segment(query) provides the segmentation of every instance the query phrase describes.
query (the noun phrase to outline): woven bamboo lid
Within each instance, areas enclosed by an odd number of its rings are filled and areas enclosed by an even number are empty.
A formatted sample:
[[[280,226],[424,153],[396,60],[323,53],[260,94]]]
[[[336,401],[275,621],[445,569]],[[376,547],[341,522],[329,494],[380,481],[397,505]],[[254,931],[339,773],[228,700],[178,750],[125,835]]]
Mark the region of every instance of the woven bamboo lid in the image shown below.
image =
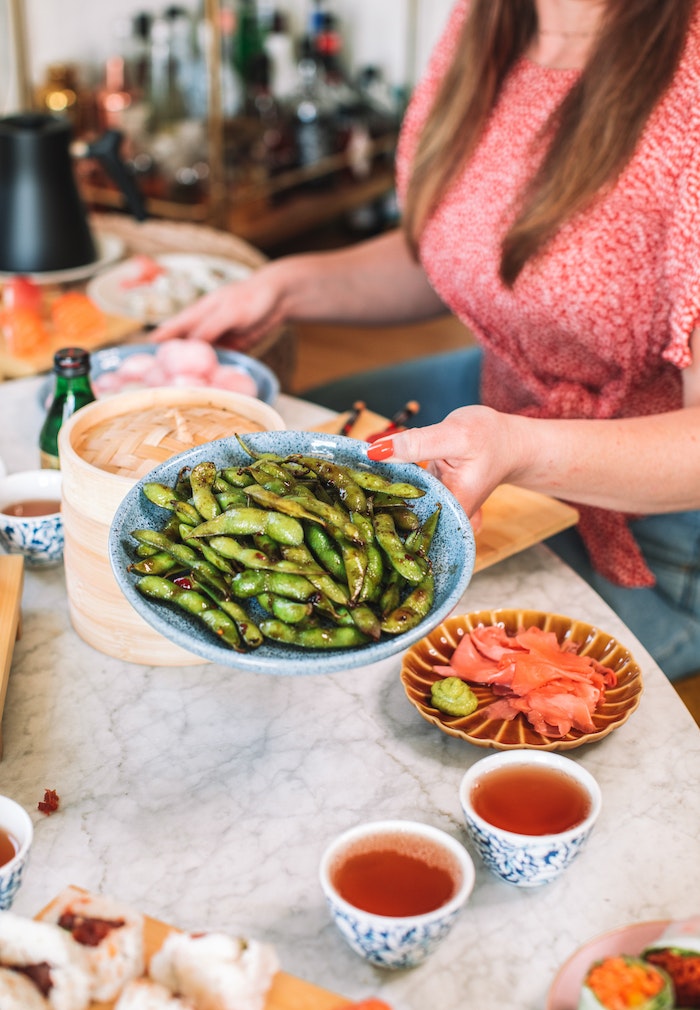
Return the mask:
[[[131,486],[158,464],[197,445],[239,433],[263,430],[282,430],[285,426],[279,414],[268,405],[252,397],[217,389],[163,387],[120,394],[97,401],[82,408],[61,429],[59,435],[59,455],[64,476],[64,494],[97,519],[109,519]]]

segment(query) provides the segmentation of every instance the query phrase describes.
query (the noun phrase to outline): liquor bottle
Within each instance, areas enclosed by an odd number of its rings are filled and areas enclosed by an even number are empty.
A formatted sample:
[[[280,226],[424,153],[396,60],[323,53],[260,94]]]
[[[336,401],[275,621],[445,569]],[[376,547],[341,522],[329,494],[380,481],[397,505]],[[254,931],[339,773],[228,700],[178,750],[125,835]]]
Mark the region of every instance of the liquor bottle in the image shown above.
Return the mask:
[[[265,52],[263,34],[260,27],[255,0],[239,0],[236,16],[236,30],[233,39],[233,58],[234,66],[240,78],[246,98],[250,99],[250,93],[259,82],[261,76],[267,73],[267,68],[261,65],[269,63]]]
[[[272,16],[270,27],[265,37],[264,46],[270,62],[270,88],[273,95],[277,100],[286,100],[296,87],[297,81],[297,69],[294,51],[294,41],[288,29],[287,19],[282,11],[274,10]]]
[[[90,363],[90,356],[87,350],[75,347],[69,347],[57,351],[54,357],[54,365],[55,385],[54,394],[39,436],[40,464],[42,468],[59,469],[58,434],[60,429],[70,416],[83,406],[95,400],[89,377]]]
[[[333,152],[332,105],[321,72],[321,67],[314,55],[313,40],[307,35],[301,42],[301,55],[297,67],[297,75],[298,83],[296,91],[291,98],[291,104],[295,130],[298,163],[301,168],[315,165]],[[324,181],[319,179],[315,185],[321,185]]]

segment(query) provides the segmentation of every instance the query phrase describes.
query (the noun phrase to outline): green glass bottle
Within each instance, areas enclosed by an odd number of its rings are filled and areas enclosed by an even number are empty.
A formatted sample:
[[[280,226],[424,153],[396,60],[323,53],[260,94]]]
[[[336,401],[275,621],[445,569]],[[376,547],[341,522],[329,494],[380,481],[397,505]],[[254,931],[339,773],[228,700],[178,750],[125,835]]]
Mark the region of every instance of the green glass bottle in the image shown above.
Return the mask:
[[[58,434],[64,422],[81,407],[95,400],[89,377],[90,365],[89,352],[81,348],[69,347],[57,351],[54,357],[55,388],[52,400],[39,436],[40,464],[42,468],[59,468]]]

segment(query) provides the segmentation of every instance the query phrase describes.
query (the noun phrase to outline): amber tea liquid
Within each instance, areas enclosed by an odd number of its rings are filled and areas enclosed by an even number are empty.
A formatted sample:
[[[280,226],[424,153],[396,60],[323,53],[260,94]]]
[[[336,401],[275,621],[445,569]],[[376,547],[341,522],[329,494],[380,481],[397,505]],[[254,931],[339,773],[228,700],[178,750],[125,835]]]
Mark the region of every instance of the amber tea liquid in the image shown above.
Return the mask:
[[[336,859],[330,873],[332,884],[343,899],[355,907],[374,914],[396,917],[421,915],[439,908],[452,898],[461,884],[461,870],[452,855],[436,843],[419,836],[391,833],[363,839],[352,845]]]
[[[485,821],[494,826],[510,832],[527,835],[539,835],[556,834],[569,830],[584,821],[591,811],[591,801],[587,790],[575,779],[566,773],[537,765],[517,764],[486,773],[472,788],[470,798],[475,812]]]
[[[7,515],[18,517],[33,517],[45,515],[52,515],[60,511],[61,502],[59,500],[43,499],[32,499],[18,502],[12,503],[0,508],[0,512]]]
[[[19,850],[19,844],[13,836],[0,827],[0,866],[3,866],[11,861],[16,855]]]

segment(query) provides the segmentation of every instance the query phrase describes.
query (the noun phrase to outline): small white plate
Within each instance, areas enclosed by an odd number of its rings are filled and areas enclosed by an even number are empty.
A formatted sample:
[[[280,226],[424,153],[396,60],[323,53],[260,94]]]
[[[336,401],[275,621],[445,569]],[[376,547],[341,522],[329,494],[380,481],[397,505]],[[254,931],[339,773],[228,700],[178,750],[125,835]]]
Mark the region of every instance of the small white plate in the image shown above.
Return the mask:
[[[57,271],[51,271],[32,273],[25,275],[38,284],[59,284],[75,282],[89,278],[107,266],[117,261],[123,254],[125,246],[123,240],[119,237],[107,234],[94,235],[95,243],[98,255],[96,260],[84,265]],[[4,273],[0,271],[0,279],[6,279],[16,276],[16,272]]]
[[[134,287],[124,287],[124,282],[138,275],[138,257],[132,257],[94,278],[88,285],[87,294],[103,311],[115,315],[137,319],[144,324],[154,325],[162,322],[181,308],[184,304],[162,311],[149,305],[149,292],[154,290],[153,285],[147,283]],[[251,267],[222,257],[205,255],[172,253],[149,257],[173,275],[195,275],[206,270],[212,288],[245,279],[251,272]],[[208,290],[202,287],[189,301],[194,301]]]

